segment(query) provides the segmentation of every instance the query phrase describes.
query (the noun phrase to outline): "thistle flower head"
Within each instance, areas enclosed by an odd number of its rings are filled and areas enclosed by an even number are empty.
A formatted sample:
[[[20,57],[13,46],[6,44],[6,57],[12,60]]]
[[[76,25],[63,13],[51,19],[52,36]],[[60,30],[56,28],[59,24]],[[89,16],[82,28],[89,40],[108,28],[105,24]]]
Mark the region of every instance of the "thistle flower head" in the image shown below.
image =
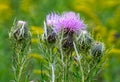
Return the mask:
[[[58,14],[54,13],[51,13],[47,15],[46,18],[46,24],[47,26],[51,26],[51,27],[55,25],[58,21],[60,17]]]
[[[17,26],[21,27],[27,24],[26,23],[26,22],[21,20],[20,19],[17,23]]]
[[[79,30],[84,29],[85,29],[86,26],[83,22],[83,20],[81,20],[79,14],[77,14],[73,12],[64,12],[59,19],[59,21],[57,21],[57,22],[54,26],[54,31],[57,32],[61,31],[62,29],[72,32],[79,32]]]

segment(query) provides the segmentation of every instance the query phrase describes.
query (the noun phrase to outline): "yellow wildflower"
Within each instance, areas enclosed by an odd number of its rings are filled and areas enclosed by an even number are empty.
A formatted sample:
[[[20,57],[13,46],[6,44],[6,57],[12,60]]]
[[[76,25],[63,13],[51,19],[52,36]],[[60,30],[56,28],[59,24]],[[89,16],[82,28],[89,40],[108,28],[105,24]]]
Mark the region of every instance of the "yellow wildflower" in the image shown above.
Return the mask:
[[[32,34],[40,34],[38,35],[43,34],[44,31],[43,30],[41,27],[33,26],[32,25],[31,30]]]
[[[0,19],[1,17],[0,23],[5,22],[3,21],[9,20],[12,14],[12,10],[10,8],[9,4],[0,4]]]
[[[39,54],[36,53],[32,53],[28,55],[30,56],[28,57],[33,58],[43,63],[46,63],[46,60]]]
[[[113,53],[117,55],[120,55],[120,49],[115,49],[115,48],[111,50],[110,53]]]
[[[116,32],[115,30],[111,30],[109,34],[110,37],[108,37],[108,41],[111,43],[115,41],[115,37],[114,36]]]
[[[9,5],[5,4],[0,4],[0,10],[4,10],[9,9]]]
[[[37,38],[32,38],[31,42],[32,40],[32,43],[39,43],[39,39]]]
[[[94,12],[92,8],[86,3],[84,1],[82,2],[78,1],[80,2],[77,1],[72,3],[72,8],[73,6],[74,10],[79,11],[81,11],[88,15],[88,16],[94,20],[95,24],[99,25],[103,25],[102,24],[99,18]]]
[[[42,70],[42,71],[39,69],[35,69],[34,68],[33,73],[38,75],[41,74],[47,75],[48,71],[46,70]]]

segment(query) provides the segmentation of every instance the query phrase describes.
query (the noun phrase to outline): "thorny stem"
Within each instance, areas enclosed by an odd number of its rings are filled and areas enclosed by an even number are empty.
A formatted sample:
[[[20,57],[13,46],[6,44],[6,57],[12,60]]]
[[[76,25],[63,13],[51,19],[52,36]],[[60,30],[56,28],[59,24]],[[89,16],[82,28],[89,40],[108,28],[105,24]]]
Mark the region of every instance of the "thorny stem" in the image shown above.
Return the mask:
[[[18,68],[19,73],[18,71],[18,77],[17,81],[20,82],[21,74],[21,69],[22,69],[20,65]],[[18,54],[18,59],[17,57],[18,61],[19,62],[17,62],[19,66],[20,64],[20,54]],[[19,68],[20,66],[20,70]]]
[[[77,57],[77,59],[80,64],[80,68],[82,75],[82,82],[85,82],[84,73],[83,68],[81,62],[81,55],[79,56],[75,43],[73,42],[74,47]]]
[[[87,77],[86,78],[86,82],[88,80],[89,82],[89,75],[97,66],[97,64],[95,64],[90,70],[88,73]]]
[[[60,48],[61,60],[63,69],[63,73],[64,72],[62,77],[63,77],[64,80],[61,81],[64,82],[65,78],[65,70],[64,59],[63,55],[62,44],[63,36],[63,32],[62,30],[62,35],[60,37],[60,45],[59,43]]]
[[[21,56],[22,56],[21,52],[22,54],[21,50],[21,48],[17,53],[16,51],[17,58],[18,70],[17,82],[20,82],[22,73],[27,60],[26,56],[25,54],[22,58]]]
[[[20,82],[21,77],[23,70],[24,66],[27,60],[25,55],[21,60],[22,64],[20,66],[18,74],[18,82]]]
[[[50,60],[52,63],[51,65],[50,63],[52,74],[51,73],[52,79],[52,81],[50,82],[55,82],[55,72],[54,74],[55,70],[54,68],[55,64],[55,60],[53,56],[53,51],[51,47],[50,49]]]
[[[62,34],[60,38],[60,45],[59,43],[60,47],[60,50],[61,58],[63,66],[64,66],[64,62],[63,59],[64,61],[63,56],[62,44],[63,36],[63,32],[62,30]]]
[[[54,71],[54,67],[55,66],[51,65],[52,71],[52,82],[55,82],[55,76]]]

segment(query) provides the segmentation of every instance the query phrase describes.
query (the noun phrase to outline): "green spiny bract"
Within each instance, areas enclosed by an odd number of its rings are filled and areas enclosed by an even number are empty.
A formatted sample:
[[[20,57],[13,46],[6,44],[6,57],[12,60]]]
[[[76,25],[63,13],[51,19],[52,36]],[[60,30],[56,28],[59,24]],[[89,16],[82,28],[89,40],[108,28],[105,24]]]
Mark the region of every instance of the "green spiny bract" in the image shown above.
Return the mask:
[[[82,50],[86,51],[90,51],[89,50],[91,47],[93,40],[93,39],[87,31],[84,30],[83,29],[78,37],[78,43],[80,47],[80,50],[84,51]]]
[[[104,44],[100,42],[94,42],[91,49],[91,55],[95,57],[102,57],[103,53],[104,49],[105,51]]]
[[[20,21],[22,20],[16,22],[18,23],[14,25],[11,29],[10,34],[9,32],[9,37],[11,40],[12,44],[14,44],[14,47],[15,49],[18,48],[23,51],[26,50],[27,50],[28,45],[30,45],[31,41],[31,34],[27,27],[28,27],[26,22],[24,21]]]

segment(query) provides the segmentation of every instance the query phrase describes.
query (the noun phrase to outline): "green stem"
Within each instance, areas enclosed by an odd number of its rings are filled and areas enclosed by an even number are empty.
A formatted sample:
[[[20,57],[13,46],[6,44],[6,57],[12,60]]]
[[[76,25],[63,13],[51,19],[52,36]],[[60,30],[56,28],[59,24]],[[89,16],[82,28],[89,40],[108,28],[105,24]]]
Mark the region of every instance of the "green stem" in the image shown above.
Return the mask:
[[[55,82],[55,77],[54,70],[55,72],[54,68],[54,67],[55,66],[51,65],[52,71],[52,82]]]
[[[17,70],[19,70],[18,74],[18,78],[17,82],[20,82],[22,73],[23,71],[23,69],[27,60],[26,56],[24,56],[21,60],[20,68]]]
[[[78,52],[75,43],[73,41],[74,48],[77,56],[77,59],[80,65],[81,74],[82,74],[82,82],[85,82],[85,78],[84,78],[84,70],[83,70],[82,63],[81,63],[81,58],[82,57],[81,54],[78,54]],[[80,55],[80,56],[79,56]]]
[[[82,82],[84,82],[84,74],[83,69],[81,64],[81,60],[80,63],[80,67],[82,75]]]

